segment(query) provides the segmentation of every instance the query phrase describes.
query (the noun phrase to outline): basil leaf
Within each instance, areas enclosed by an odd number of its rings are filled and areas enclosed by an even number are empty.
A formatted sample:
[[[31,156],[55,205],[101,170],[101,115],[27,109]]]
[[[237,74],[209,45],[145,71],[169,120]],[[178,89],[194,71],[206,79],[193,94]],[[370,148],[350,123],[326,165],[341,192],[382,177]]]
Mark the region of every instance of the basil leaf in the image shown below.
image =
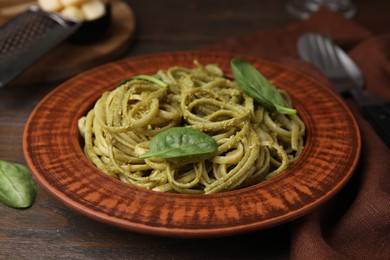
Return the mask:
[[[15,208],[25,208],[30,207],[33,203],[35,199],[36,193],[36,186],[28,169],[24,165],[13,163],[8,162],[0,160],[0,201],[9,206]]]
[[[276,111],[280,113],[287,114],[296,114],[296,110],[285,106],[284,99],[274,85],[269,82],[265,77],[248,62],[242,59],[238,58],[233,58],[231,61],[231,66],[232,72],[237,83],[241,90],[246,94],[251,97],[256,101],[267,109],[271,111]]]
[[[149,81],[154,83],[162,87],[166,87],[168,85],[160,79],[162,78],[156,75],[152,76],[144,75],[139,75],[128,79],[122,80],[119,84],[119,86],[128,82],[135,79],[139,79]]]
[[[149,144],[149,151],[141,155],[140,158],[156,157],[163,158],[178,158],[194,156],[207,154],[215,152],[217,149],[217,143],[213,138],[206,134],[198,130],[193,128],[179,127],[174,127],[161,132],[152,138]]]

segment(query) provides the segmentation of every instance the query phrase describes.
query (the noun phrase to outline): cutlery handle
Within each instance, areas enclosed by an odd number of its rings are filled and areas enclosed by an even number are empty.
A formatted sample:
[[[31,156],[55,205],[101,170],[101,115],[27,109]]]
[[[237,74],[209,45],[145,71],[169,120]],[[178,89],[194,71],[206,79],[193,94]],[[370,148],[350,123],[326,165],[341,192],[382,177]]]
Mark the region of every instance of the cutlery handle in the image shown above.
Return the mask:
[[[363,114],[366,118],[372,125],[378,134],[390,149],[390,102],[384,102],[386,103],[371,105],[366,105],[361,107],[362,111]]]

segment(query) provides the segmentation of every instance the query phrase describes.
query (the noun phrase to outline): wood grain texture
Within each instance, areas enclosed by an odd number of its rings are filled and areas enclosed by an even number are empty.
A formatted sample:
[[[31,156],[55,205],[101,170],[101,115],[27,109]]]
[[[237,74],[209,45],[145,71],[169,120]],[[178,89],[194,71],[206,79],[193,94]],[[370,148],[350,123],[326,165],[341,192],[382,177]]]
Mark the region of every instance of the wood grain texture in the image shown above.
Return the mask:
[[[150,236],[124,230],[97,222],[65,206],[39,186],[36,201],[30,210],[22,211],[11,209],[0,203],[0,259],[138,259],[195,259],[272,259],[281,260],[290,259],[291,231],[299,225],[300,221],[242,235],[208,239],[182,239]],[[146,1],[126,0],[130,5],[136,14],[138,27],[135,40],[126,56],[135,56],[165,51],[188,50],[201,49],[230,38],[262,31],[278,30],[299,21],[286,12],[285,5],[289,0],[264,1],[242,0],[238,4],[236,0],[213,1],[178,0]],[[30,84],[25,86],[6,86],[0,90],[0,158],[19,163],[25,163],[22,144],[23,129],[32,109],[58,84],[51,84],[35,86]],[[382,22],[387,16],[390,5],[390,1],[386,0],[367,1],[363,0],[354,0],[358,8],[358,12],[355,21],[376,32],[388,32],[388,23]],[[0,2],[11,5],[24,2],[26,0],[1,0]],[[337,206],[337,197],[330,203]]]
[[[153,55],[127,59],[105,65],[86,72],[62,84],[44,98],[32,113],[25,128],[23,142],[26,161],[39,183],[51,194],[69,207],[93,219],[125,229],[148,234],[181,237],[207,237],[224,236],[268,228],[294,219],[307,213],[336,193],[348,180],[357,164],[361,146],[359,130],[351,113],[339,97],[324,86],[301,74],[273,63],[245,57],[279,88],[287,90],[307,127],[307,133],[305,149],[300,159],[282,175],[260,184],[234,191],[210,195],[188,195],[159,193],[127,185],[100,172],[84,155],[80,146],[77,125],[77,120],[89,110],[104,91],[113,89],[122,79],[139,74],[154,74],[157,70],[176,65],[185,66],[192,66],[193,60],[197,59],[202,63],[218,63],[225,71],[230,72],[229,63],[233,55],[228,54],[201,52],[180,52],[168,54]]]
[[[113,0],[111,3],[111,23],[109,29],[102,32],[105,36],[95,41],[83,43],[76,43],[68,41],[63,42],[47,53],[9,84],[13,85],[30,85],[45,84],[64,80],[81,72],[124,55],[129,49],[134,38],[136,23],[135,15],[132,8],[122,0]],[[37,3],[34,1],[25,1],[22,3],[15,3],[12,5],[5,3],[0,3],[0,25],[12,17],[26,8],[31,4]]]

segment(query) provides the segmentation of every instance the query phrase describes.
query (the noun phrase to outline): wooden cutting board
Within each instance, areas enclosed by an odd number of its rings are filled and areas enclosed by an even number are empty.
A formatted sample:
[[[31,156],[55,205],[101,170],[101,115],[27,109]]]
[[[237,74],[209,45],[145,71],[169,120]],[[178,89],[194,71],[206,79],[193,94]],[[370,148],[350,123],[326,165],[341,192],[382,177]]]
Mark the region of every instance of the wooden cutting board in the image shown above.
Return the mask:
[[[106,37],[94,42],[79,44],[67,42],[63,42],[50,51],[10,83],[10,85],[36,85],[50,83],[64,80],[79,73],[88,69],[113,60],[126,53],[129,49],[135,32],[136,22],[134,13],[131,7],[122,0],[111,0],[112,19],[111,24]],[[15,15],[25,10],[31,5],[36,4],[36,2],[21,0],[2,0],[0,3],[0,24],[4,23]]]

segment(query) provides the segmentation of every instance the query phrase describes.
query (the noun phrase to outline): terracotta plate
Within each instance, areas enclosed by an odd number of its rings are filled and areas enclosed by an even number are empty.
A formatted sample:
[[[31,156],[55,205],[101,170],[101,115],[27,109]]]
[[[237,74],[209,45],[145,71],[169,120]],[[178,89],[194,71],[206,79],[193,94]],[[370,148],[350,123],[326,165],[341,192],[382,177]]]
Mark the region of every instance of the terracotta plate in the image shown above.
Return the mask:
[[[343,101],[329,89],[310,78],[277,64],[244,56],[278,87],[287,90],[293,98],[294,104],[307,127],[306,143],[304,151],[299,160],[284,173],[271,180],[244,189],[212,195],[189,195],[160,193],[130,186],[106,175],[100,171],[84,156],[78,135],[77,120],[89,110],[104,91],[111,90],[124,78],[140,74],[153,74],[160,68],[164,69],[174,65],[193,66],[193,60],[197,59],[202,63],[218,63],[228,74],[230,70],[230,59],[234,57],[229,54],[202,52],[180,52],[131,58],[101,66],[79,75],[63,83],[42,100],[32,113],[27,123],[24,134],[24,151],[27,163],[37,180],[49,193],[74,210],[102,222],[133,231],[158,235],[182,237],[203,237],[224,236],[263,229],[295,219],[309,212],[336,193],[345,184],[352,174],[358,162],[361,145],[359,129],[351,113]]]

